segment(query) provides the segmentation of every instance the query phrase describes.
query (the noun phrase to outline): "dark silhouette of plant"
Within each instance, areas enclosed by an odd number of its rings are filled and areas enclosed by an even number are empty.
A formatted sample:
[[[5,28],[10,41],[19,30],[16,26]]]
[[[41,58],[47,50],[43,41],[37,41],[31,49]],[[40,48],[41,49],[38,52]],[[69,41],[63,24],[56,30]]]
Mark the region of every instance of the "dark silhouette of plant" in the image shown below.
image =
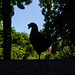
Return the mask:
[[[68,55],[72,57],[73,57],[73,53],[75,53],[74,49],[75,45],[75,10],[74,6],[75,8],[74,0],[39,0],[40,2],[40,7],[42,7],[42,14],[43,14],[45,18],[44,20],[45,22],[43,32],[47,37],[50,37],[52,42],[51,43],[52,47],[52,51],[50,51],[54,54],[58,51],[62,51],[63,55],[63,56],[67,56]],[[65,50],[67,49],[67,45],[70,49],[70,50],[71,51],[66,54],[64,51],[64,50],[67,51],[69,50]],[[60,44],[61,42],[61,46]],[[66,46],[66,49],[65,48]]]
[[[12,6],[17,5],[20,9],[24,9],[25,7],[24,6],[24,2],[26,6],[27,5],[31,3],[33,1],[29,0],[0,0],[0,21],[3,20],[3,28],[4,34],[3,38],[4,36],[3,41],[3,47],[4,51],[3,49],[4,59],[6,59],[10,60],[11,58],[11,18],[13,14],[14,16],[14,7]]]

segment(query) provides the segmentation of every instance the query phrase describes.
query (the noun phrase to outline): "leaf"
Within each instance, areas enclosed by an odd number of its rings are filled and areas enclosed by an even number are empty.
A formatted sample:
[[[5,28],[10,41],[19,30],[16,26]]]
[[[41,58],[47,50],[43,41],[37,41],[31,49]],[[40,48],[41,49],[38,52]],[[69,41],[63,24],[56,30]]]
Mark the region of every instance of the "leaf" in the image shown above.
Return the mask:
[[[25,9],[24,5],[22,3],[18,3],[17,6],[21,9]]]

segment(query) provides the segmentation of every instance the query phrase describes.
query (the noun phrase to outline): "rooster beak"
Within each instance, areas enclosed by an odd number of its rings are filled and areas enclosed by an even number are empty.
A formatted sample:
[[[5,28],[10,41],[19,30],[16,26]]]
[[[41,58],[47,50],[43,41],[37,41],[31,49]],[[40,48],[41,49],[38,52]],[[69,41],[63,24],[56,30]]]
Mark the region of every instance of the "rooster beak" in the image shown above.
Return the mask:
[[[28,29],[30,29],[29,25],[28,24]]]

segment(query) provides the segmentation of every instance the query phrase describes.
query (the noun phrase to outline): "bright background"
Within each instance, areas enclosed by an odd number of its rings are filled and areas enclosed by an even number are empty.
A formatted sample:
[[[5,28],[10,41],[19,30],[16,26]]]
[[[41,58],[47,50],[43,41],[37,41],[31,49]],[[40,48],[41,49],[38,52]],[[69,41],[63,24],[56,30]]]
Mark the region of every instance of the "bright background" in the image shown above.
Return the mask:
[[[37,0],[33,0],[33,2],[29,5],[25,6],[25,9],[19,9],[16,5],[14,8],[14,13],[15,13],[13,17],[12,18],[12,27],[15,27],[16,31],[19,32],[24,32],[28,34],[30,34],[30,31],[32,30],[28,30],[28,26],[27,25],[32,22],[36,23],[38,26],[39,31],[40,30],[43,29],[44,17],[41,12],[41,9],[39,5],[38,7],[39,1]]]

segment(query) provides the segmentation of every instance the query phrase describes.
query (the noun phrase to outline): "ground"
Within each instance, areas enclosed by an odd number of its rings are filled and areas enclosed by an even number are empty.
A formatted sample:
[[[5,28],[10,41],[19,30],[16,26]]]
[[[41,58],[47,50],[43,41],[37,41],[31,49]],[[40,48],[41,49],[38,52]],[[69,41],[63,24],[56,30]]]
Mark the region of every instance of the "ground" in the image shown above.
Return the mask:
[[[54,59],[50,60],[0,60],[0,75],[75,75],[75,59],[69,59],[61,60],[63,59],[57,60],[52,60]]]

